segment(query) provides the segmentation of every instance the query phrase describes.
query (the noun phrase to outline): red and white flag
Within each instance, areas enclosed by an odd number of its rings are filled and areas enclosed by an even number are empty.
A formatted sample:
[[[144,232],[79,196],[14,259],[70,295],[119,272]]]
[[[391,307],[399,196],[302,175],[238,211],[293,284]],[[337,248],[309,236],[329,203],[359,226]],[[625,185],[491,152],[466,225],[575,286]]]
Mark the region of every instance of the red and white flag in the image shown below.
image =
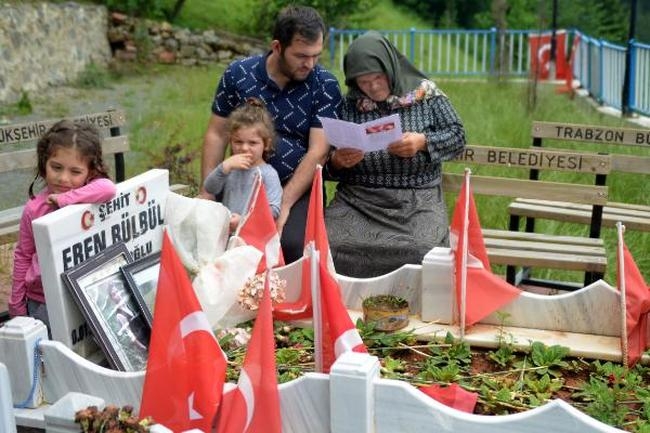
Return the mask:
[[[622,340],[623,363],[630,367],[637,363],[648,346],[648,316],[650,312],[650,289],[646,283],[625,243],[623,236],[624,226],[619,221],[617,225],[618,233],[617,264],[617,276],[618,284],[621,295],[621,303],[624,308],[624,313],[622,323],[623,329]]]
[[[279,396],[277,382],[275,358],[275,343],[268,272],[265,281],[264,292],[240,374],[237,387],[226,396],[219,415],[217,433],[282,433],[282,428]]]
[[[362,353],[368,352],[342,300],[339,286],[337,281],[331,274],[324,263],[320,262],[318,267],[320,283],[320,315],[315,314],[315,318],[320,317],[321,348],[316,348],[317,356],[321,356],[322,366],[322,372],[328,373],[335,360],[343,353],[351,351]],[[314,327],[318,326],[317,320],[314,320]]]
[[[456,290],[456,296],[461,322],[461,333],[466,326],[470,326],[517,298],[522,291],[492,273],[485,245],[470,183],[470,171],[466,170],[464,181],[456,203],[450,228],[450,239],[455,258]]]
[[[315,171],[312,184],[306,222],[304,241],[305,250],[312,241],[314,243],[315,249],[319,252],[321,260],[325,261],[332,275],[335,275],[334,267],[331,256],[324,218],[324,205],[322,172],[322,168],[319,164]],[[279,320],[294,320],[312,317],[312,304],[310,278],[310,264],[308,259],[304,259],[302,266],[302,276],[301,293],[296,301],[277,304],[274,310],[274,317]]]
[[[226,371],[226,358],[197,299],[186,271],[181,262],[168,235],[164,231],[159,274],[148,360],[140,409],[140,417],[150,416],[159,423],[177,432],[198,428],[206,432],[210,432],[221,400]]]
[[[284,261],[280,243],[280,238],[269,204],[265,188],[260,176],[258,175],[250,203],[249,209],[238,229],[235,235],[241,238],[247,245],[251,245],[259,250],[264,254],[261,259],[258,265],[257,273],[263,272],[268,268],[284,265]]]
[[[552,79],[565,79],[568,68],[566,58],[566,48],[567,32],[564,30],[559,30],[555,32],[556,44],[555,43],[556,51],[555,62],[556,76],[552,78],[550,68],[551,52],[552,44],[551,40],[553,36],[551,32],[533,33],[528,34],[530,51],[529,55],[531,75],[543,80]]]

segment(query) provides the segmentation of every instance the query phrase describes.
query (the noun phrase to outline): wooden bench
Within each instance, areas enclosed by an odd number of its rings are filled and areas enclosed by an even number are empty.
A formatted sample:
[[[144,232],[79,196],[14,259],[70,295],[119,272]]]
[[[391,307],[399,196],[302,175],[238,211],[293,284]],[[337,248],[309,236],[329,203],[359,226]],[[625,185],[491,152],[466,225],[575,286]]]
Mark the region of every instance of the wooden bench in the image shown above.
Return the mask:
[[[469,167],[475,174],[470,177],[474,195],[480,195],[563,201],[589,206],[605,205],[608,195],[608,186],[561,181],[535,180],[526,179],[531,166],[546,171],[570,172],[583,175],[606,174],[611,170],[611,156],[563,150],[526,149],[470,145],[457,161],[462,162],[458,167]],[[506,279],[514,285],[531,284],[564,289],[582,287],[579,283],[536,280],[517,270],[528,267],[579,271],[585,273],[585,283],[590,283],[604,276],[607,264],[606,251],[602,239],[565,235],[518,232],[511,227],[504,229],[483,227],[483,233],[489,258],[493,264],[506,265]],[[463,174],[450,172],[448,163],[442,176],[444,192],[458,192],[463,182]],[[500,167],[491,170],[483,166]],[[480,216],[482,208],[477,205]],[[493,174],[483,175],[487,171]]]
[[[627,229],[650,232],[650,205],[609,201],[600,208],[595,209],[591,206],[563,201],[541,200],[520,197],[510,204],[508,210],[512,218],[511,225],[519,225],[519,218],[526,218],[526,231],[533,232],[535,219],[549,219],[590,225],[590,237],[596,238],[600,237],[602,227],[614,227],[619,220]],[[541,148],[544,140],[551,140],[588,143],[597,145],[600,151],[605,151],[611,155],[611,172],[628,173],[635,175],[650,175],[650,156],[617,153],[624,150],[624,146],[633,151],[641,147],[650,149],[650,130],[644,129],[622,128],[552,122],[535,121],[532,125],[533,147]],[[595,174],[594,185],[605,185],[608,179],[606,173]],[[539,173],[531,169],[530,179],[539,179]],[[640,178],[639,182],[646,184],[650,178]],[[600,218],[592,219],[593,213],[601,214]]]
[[[9,173],[35,169],[36,165],[36,158],[35,145],[39,138],[55,123],[61,119],[50,119],[3,126],[0,127],[0,173]],[[130,150],[127,136],[121,132],[126,122],[126,116],[124,110],[109,110],[107,111],[69,118],[76,122],[85,122],[94,125],[99,130],[103,137],[103,153],[106,158],[112,155],[114,159],[113,167],[114,171],[114,180],[119,183],[125,179],[124,153]],[[23,205],[0,210],[0,244],[16,242]],[[27,200],[27,185],[24,185],[24,199]]]

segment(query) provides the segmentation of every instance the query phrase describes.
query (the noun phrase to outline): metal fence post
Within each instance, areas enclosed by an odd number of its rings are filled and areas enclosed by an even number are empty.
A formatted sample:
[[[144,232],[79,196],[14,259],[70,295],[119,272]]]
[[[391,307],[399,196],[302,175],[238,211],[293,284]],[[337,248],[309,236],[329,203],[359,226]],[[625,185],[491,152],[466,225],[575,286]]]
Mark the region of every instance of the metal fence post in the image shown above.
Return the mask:
[[[490,72],[490,76],[495,76],[495,66],[496,46],[496,42],[497,30],[494,26],[490,30],[490,49],[489,58],[490,66],[489,70]]]
[[[416,29],[414,28],[410,28],[410,33],[409,31],[410,37],[410,60],[412,64],[415,64],[415,45]]]

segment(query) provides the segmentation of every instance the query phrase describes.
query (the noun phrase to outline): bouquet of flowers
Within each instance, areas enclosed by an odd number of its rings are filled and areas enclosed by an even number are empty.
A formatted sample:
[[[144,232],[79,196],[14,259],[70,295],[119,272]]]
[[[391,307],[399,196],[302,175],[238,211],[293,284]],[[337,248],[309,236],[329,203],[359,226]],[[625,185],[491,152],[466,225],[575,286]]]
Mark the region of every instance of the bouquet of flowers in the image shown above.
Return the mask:
[[[143,433],[148,432],[150,427],[154,423],[150,417],[140,419],[133,414],[133,406],[128,406],[118,407],[114,405],[108,405],[101,411],[95,406],[90,406],[84,409],[77,411],[75,415],[75,423],[80,424],[81,432],[86,433]]]
[[[238,302],[243,309],[250,310],[257,310],[263,294],[264,293],[265,273],[260,273],[248,279],[244,286],[240,290],[238,297]],[[271,297],[273,303],[282,303],[285,299],[286,280],[281,279],[277,273],[273,271],[269,271],[269,286]]]

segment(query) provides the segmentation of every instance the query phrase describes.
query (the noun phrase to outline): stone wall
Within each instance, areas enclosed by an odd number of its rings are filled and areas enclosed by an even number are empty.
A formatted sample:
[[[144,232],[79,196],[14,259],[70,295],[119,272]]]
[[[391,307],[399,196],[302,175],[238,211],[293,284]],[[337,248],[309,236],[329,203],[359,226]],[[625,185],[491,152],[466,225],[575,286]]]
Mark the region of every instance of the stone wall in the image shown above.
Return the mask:
[[[110,17],[108,36],[109,42],[115,59],[119,61],[131,61],[136,60],[172,64],[181,64],[186,66],[203,65],[215,62],[229,62],[236,57],[245,56],[261,52],[267,49],[267,45],[259,40],[214,29],[199,31],[194,31],[174,26],[166,22],[158,22],[146,20],[138,20],[119,13],[113,12]]]
[[[22,91],[33,93],[50,86],[56,86],[74,79],[92,62],[101,66],[107,64],[111,56],[110,46],[106,37],[107,29],[107,12],[104,7],[71,3],[52,4],[47,3],[9,4],[1,3],[0,11],[0,103],[12,103],[19,99]]]
[[[112,61],[140,61],[187,65],[202,65],[214,62],[228,62],[237,57],[263,52],[267,46],[262,41],[215,30],[195,31],[176,27],[164,22],[137,20],[119,13],[109,13],[103,6],[85,5],[69,2],[61,4],[37,3],[9,5],[0,2],[0,104],[17,103],[23,91],[32,94],[48,87],[64,84],[75,80],[91,62],[99,66],[106,66]]]

